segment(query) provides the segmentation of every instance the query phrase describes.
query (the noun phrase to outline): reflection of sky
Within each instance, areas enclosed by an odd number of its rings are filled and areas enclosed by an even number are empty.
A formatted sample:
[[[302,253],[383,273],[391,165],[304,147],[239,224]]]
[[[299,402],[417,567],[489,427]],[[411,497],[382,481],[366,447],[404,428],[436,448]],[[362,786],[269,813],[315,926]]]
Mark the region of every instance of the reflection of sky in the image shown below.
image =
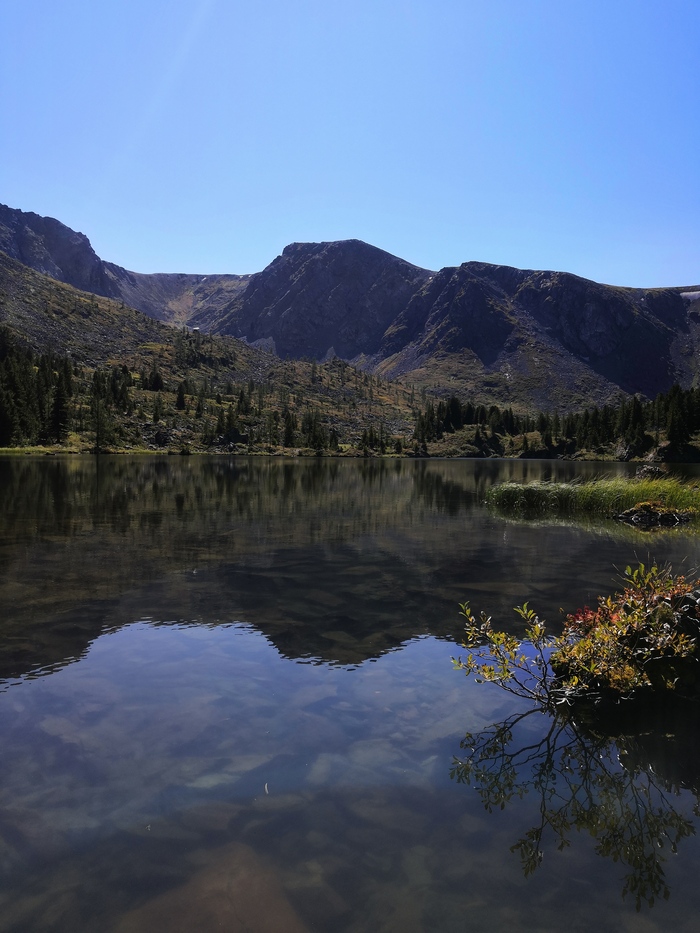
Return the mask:
[[[164,624],[139,621],[99,637],[80,661],[46,676],[13,684],[0,697],[0,739],[3,749],[0,798],[0,840],[11,840],[10,904],[22,905],[26,884],[60,886],[60,866],[71,860],[90,862],[84,883],[94,897],[103,861],[105,879],[127,875],[134,861],[148,878],[154,860],[168,859],[173,872],[187,872],[190,858],[200,860],[227,840],[240,839],[275,859],[282,872],[296,870],[299,860],[316,859],[335,886],[339,883],[330,866],[343,873],[352,913],[368,911],[365,929],[377,928],[377,911],[398,885],[418,886],[421,908],[450,931],[467,913],[485,929],[512,909],[544,930],[559,930],[561,911],[577,908],[583,918],[605,908],[607,930],[635,917],[633,905],[621,901],[619,876],[594,855],[592,839],[578,835],[563,853],[548,847],[545,860],[525,888],[517,856],[508,850],[538,817],[538,800],[531,794],[488,816],[475,790],[448,780],[450,765],[466,730],[476,731],[513,711],[513,701],[495,688],[479,686],[451,668],[452,646],[429,637],[414,640],[399,650],[351,669],[286,660],[262,635],[240,622],[215,626]],[[683,885],[698,864],[697,842],[689,838],[667,870],[673,896],[659,917],[681,919],[696,906],[696,885]],[[225,832],[191,832],[200,807],[227,806],[234,818]],[[44,848],[43,867],[26,872],[35,846]],[[165,857],[159,839],[171,839]]]
[[[450,647],[433,639],[417,639],[399,652],[351,669],[287,661],[259,634],[238,622],[214,627],[153,624],[139,621],[98,638],[79,662],[42,677],[13,682],[0,697],[0,724],[4,761],[0,807],[41,807],[42,820],[62,819],[65,808],[76,808],[99,824],[130,822],[150,813],[159,794],[166,792],[180,805],[196,801],[198,793],[218,787],[229,799],[261,794],[265,784],[274,793],[340,785],[444,783],[449,752],[486,697],[450,668]],[[474,692],[468,711],[464,700]]]

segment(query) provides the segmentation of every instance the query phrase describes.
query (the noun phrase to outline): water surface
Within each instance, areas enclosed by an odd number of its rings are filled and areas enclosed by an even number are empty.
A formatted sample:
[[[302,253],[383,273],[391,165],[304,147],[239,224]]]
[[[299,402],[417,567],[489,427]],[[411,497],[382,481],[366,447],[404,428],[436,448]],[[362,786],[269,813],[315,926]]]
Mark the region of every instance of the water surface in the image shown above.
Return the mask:
[[[0,459],[0,739],[0,931],[176,930],[202,928],[202,902],[233,930],[394,931],[561,930],[563,915],[572,929],[691,930],[700,902],[693,879],[700,864],[697,843],[690,830],[674,845],[658,822],[639,825],[662,836],[660,865],[669,899],[622,895],[630,869],[602,851],[592,823],[572,822],[565,847],[544,834],[538,866],[526,877],[518,843],[537,823],[541,802],[525,767],[516,776],[527,790],[487,812],[481,787],[449,777],[462,740],[521,710],[495,688],[477,686],[451,669],[450,657],[459,652],[458,602],[468,600],[517,632],[513,606],[528,600],[557,628],[561,615],[615,588],[616,568],[649,555],[691,568],[697,561],[697,540],[674,531],[651,537],[612,526],[506,522],[483,507],[485,490],[495,481],[594,474],[597,465],[483,461],[303,461],[236,458],[28,458]],[[640,782],[655,774],[664,802],[648,790],[649,813],[693,823],[698,767],[678,746],[650,736],[608,744],[599,754],[614,779],[596,777],[595,792],[612,826]],[[547,723],[529,717],[523,742],[547,733]]]

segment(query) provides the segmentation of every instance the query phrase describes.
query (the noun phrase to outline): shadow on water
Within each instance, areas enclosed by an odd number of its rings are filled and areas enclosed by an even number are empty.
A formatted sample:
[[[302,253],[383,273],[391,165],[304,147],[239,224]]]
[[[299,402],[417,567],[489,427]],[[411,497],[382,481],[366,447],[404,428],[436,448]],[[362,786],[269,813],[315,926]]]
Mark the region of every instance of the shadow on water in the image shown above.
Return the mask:
[[[667,861],[682,849],[682,841],[696,834],[694,818],[699,817],[700,759],[697,737],[700,726],[700,707],[696,704],[667,703],[662,709],[630,713],[612,710],[604,725],[600,716],[585,721],[569,715],[553,715],[537,707],[516,713],[480,732],[467,734],[461,743],[463,753],[455,758],[449,775],[456,781],[474,787],[488,813],[519,806],[527,796],[528,812],[536,814],[536,820],[509,848],[519,858],[526,878],[541,869],[544,873],[555,849],[562,851],[572,845],[578,833],[593,839],[595,853],[623,867],[622,896],[632,898],[637,910],[669,898],[671,891],[666,874]]]

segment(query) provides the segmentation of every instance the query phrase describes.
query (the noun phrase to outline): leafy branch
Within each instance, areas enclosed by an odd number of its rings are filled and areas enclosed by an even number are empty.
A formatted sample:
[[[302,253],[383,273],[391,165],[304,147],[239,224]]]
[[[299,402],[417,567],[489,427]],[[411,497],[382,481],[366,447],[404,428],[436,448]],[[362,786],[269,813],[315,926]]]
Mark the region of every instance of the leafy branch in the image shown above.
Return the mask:
[[[526,623],[524,640],[494,629],[491,618],[482,612],[477,619],[466,602],[459,607],[466,622],[463,643],[469,654],[453,661],[455,667],[482,682],[495,683],[509,693],[531,700],[551,710],[563,703],[570,705],[580,699],[594,700],[627,698],[653,692],[677,691],[687,695],[700,693],[700,587],[681,576],[673,576],[668,568],[640,565],[634,570],[627,566],[622,593],[600,598],[596,610],[585,607],[567,616],[561,636],[548,636],[545,625],[527,603],[514,610]]]
[[[545,626],[527,603],[514,609],[526,622],[525,640],[521,642],[514,636],[505,632],[494,630],[491,618],[482,612],[477,620],[473,614],[468,603],[460,604],[460,613],[466,620],[463,646],[470,651],[465,658],[452,658],[454,668],[464,671],[467,675],[474,674],[478,683],[486,682],[495,683],[508,692],[549,706],[553,699],[549,664],[548,659],[556,640],[546,635]]]

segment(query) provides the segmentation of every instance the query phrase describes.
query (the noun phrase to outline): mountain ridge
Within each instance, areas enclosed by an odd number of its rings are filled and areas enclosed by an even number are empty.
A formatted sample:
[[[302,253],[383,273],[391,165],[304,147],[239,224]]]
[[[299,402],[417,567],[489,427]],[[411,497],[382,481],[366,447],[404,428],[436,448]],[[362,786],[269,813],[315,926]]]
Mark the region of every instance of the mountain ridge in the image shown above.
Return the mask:
[[[435,271],[423,269],[358,239],[290,244],[265,269],[249,275],[220,274],[134,273],[98,258],[87,237],[54,220],[0,205],[0,250],[38,272],[133,307],[157,320],[241,339],[287,358],[323,360],[336,356],[381,376],[468,395],[479,402],[528,408],[578,408],[637,393],[650,397],[676,383],[687,388],[700,376],[700,286],[645,289],[605,285],[565,272],[531,270],[473,261]]]

